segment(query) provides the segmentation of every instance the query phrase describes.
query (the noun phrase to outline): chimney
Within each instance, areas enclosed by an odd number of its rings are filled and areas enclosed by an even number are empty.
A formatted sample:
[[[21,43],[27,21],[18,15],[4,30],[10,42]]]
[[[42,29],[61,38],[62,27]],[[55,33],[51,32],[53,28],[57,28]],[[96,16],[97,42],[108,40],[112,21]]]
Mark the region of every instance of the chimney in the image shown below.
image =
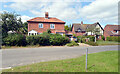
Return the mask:
[[[81,25],[83,25],[83,21],[81,21]]]
[[[48,16],[49,16],[47,11],[46,13],[45,11],[45,18],[49,19],[48,18]]]

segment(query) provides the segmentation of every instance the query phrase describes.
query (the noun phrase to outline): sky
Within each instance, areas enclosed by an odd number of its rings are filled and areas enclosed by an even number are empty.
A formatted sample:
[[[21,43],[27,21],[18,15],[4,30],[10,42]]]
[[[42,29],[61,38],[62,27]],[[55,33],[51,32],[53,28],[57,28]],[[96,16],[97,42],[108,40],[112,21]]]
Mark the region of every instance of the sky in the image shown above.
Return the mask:
[[[3,0],[1,1],[0,2],[0,13],[4,12],[2,11],[12,12],[16,12],[16,13],[21,15],[22,21],[25,22],[30,19],[36,17],[43,17],[45,16],[45,12],[47,12],[49,13],[49,17],[55,17],[61,20],[66,22],[65,26],[66,25],[69,25],[73,23],[81,23],[82,20],[84,24],[92,24],[98,22],[100,23],[103,28],[104,28],[105,25],[110,24],[114,24],[112,25],[118,24],[118,1],[120,0],[20,0],[10,0],[12,1],[7,0]]]

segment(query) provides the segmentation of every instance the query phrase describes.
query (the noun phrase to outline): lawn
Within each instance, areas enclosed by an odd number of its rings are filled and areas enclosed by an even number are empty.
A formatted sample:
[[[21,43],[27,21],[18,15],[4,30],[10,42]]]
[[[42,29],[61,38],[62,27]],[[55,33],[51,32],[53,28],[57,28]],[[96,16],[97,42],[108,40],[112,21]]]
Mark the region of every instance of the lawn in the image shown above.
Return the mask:
[[[118,45],[119,44],[120,46],[120,41],[119,43],[114,41],[97,41],[98,45]]]
[[[59,60],[56,61],[42,62],[34,64],[22,66],[11,68],[13,69],[7,69],[2,71],[5,72],[86,72],[85,68],[85,55],[83,55],[83,56],[71,59]],[[93,53],[88,55],[88,70],[87,72],[118,72],[118,51],[104,51],[106,52]]]

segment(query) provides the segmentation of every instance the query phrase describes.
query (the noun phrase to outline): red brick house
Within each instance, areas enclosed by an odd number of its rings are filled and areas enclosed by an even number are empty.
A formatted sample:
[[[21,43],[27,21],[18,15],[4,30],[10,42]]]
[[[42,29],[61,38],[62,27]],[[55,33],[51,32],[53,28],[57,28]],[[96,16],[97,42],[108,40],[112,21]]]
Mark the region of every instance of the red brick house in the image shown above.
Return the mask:
[[[83,24],[83,20],[81,23],[76,23],[72,24],[72,33],[78,35],[76,36],[83,35],[95,35],[93,32],[89,31],[86,30],[92,28],[94,28],[92,29],[99,28],[100,35],[103,35],[103,32],[104,30],[98,22],[93,24]]]
[[[49,29],[51,30],[51,33],[57,34],[55,33],[64,34],[64,32],[65,34],[64,27],[65,22],[59,19],[53,17],[49,17],[49,15],[47,11],[45,14],[45,17],[36,17],[27,21],[28,23],[28,35],[35,35],[45,32]]]
[[[106,37],[113,36],[120,36],[120,25],[106,25],[104,29],[104,34],[106,40]]]

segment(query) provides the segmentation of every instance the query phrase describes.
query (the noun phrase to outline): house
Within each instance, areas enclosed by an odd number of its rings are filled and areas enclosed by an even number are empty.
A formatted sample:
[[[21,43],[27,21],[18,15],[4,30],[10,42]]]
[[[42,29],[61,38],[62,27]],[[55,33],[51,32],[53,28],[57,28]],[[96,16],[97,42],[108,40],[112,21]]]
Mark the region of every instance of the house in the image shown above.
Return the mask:
[[[76,36],[83,35],[96,35],[96,32],[99,39],[99,36],[103,35],[104,30],[98,22],[93,24],[83,24],[83,20],[80,25],[80,23],[73,23],[72,26],[72,33],[76,35]],[[69,34],[69,33],[68,32],[68,34]]]
[[[27,21],[28,23],[28,35],[35,35],[40,34],[47,31],[49,29],[52,31],[50,32],[54,34],[58,33],[62,35],[65,33],[64,28],[64,26],[65,22],[57,18],[51,17],[50,18],[48,12],[45,12],[45,17],[36,17]]]
[[[113,36],[120,36],[120,25],[109,25],[109,24],[105,26],[104,31],[104,36],[106,40],[106,37]]]

